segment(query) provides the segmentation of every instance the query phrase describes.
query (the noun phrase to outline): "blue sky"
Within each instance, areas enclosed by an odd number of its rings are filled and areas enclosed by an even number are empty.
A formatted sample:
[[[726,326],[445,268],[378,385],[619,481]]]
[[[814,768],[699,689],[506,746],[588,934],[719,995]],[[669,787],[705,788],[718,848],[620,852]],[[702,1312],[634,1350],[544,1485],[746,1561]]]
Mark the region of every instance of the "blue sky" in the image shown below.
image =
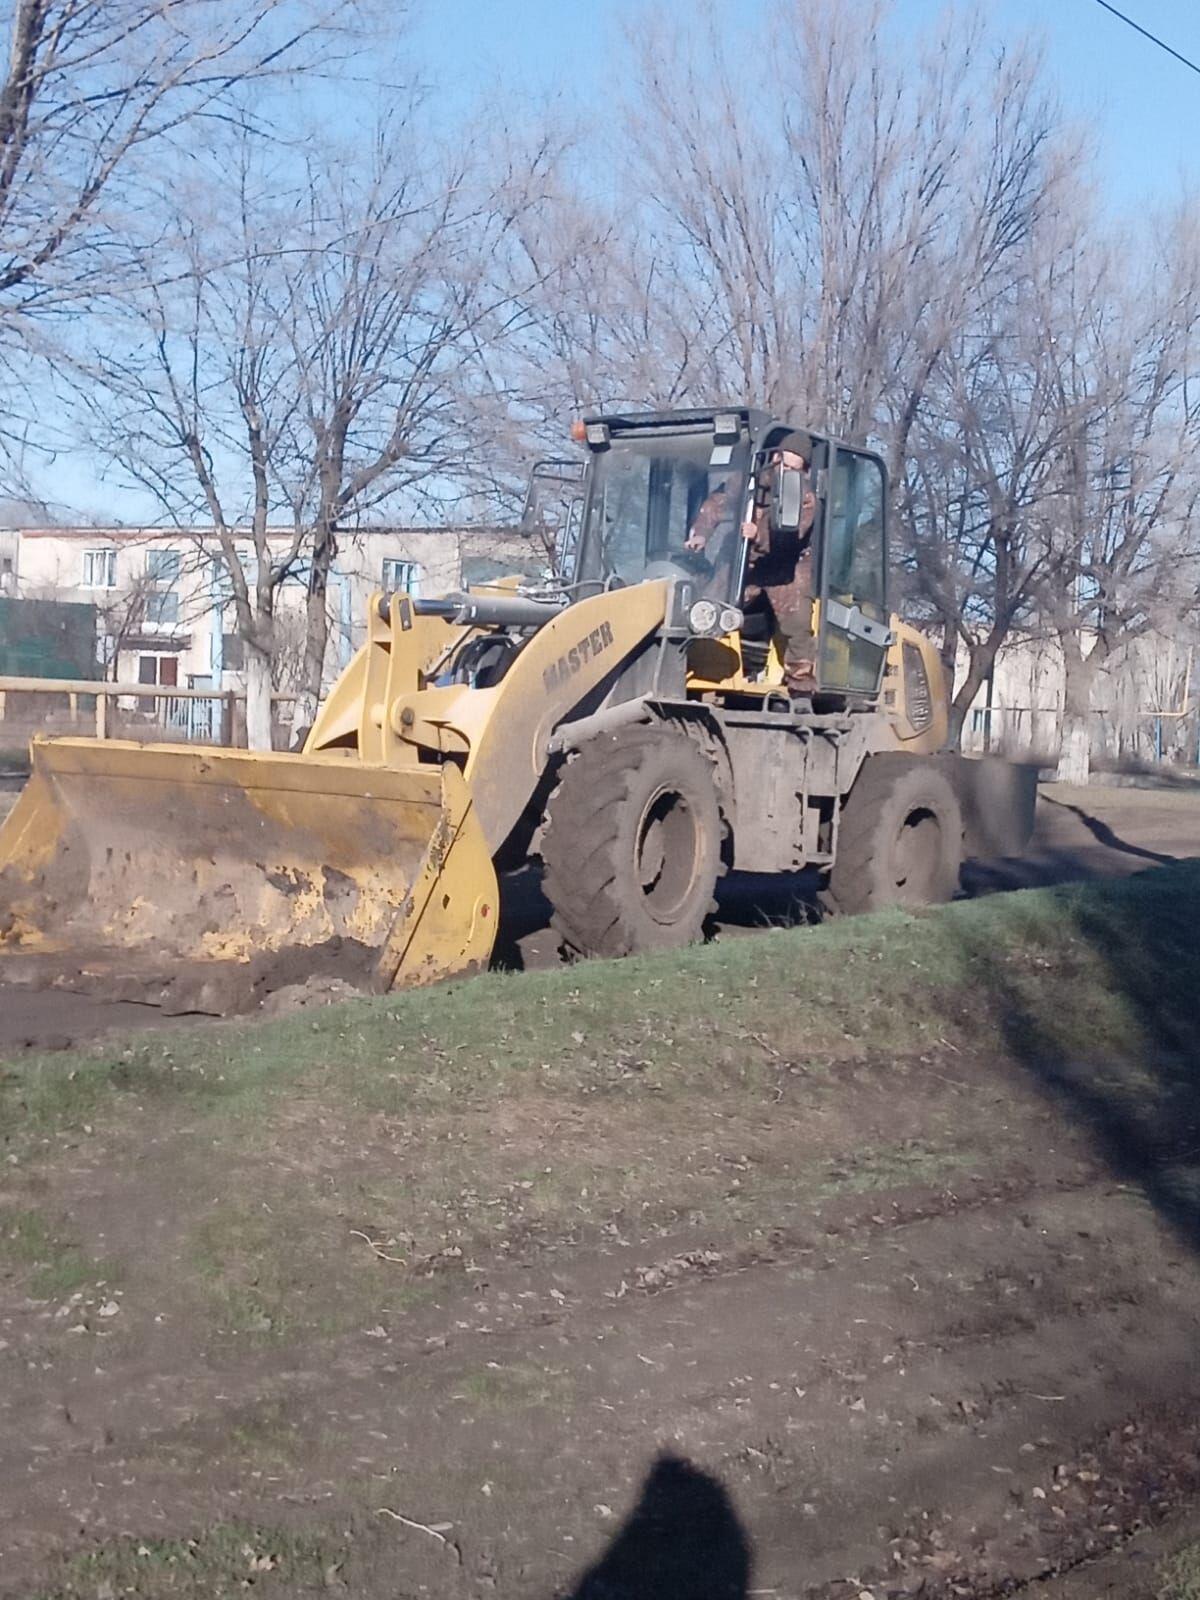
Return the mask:
[[[1100,189],[1114,210],[1136,216],[1140,208],[1168,202],[1186,183],[1200,188],[1200,79],[1090,0],[978,0],[998,29],[1040,34],[1067,112],[1090,127],[1098,146]],[[591,106],[598,117],[623,88],[625,28],[637,28],[639,18],[687,18],[686,0],[414,0],[403,52],[411,68],[436,89],[450,118],[485,92],[499,87],[515,107],[555,100],[570,110]],[[105,518],[132,520],[152,514],[139,498],[98,480],[93,462],[62,456],[40,487],[52,501]],[[1200,64],[1200,0],[1115,0],[1119,8]],[[767,6],[795,0],[717,0],[735,48],[742,42],[752,63],[756,30]],[[945,0],[893,0],[893,15],[899,28],[921,31],[940,16]],[[753,92],[753,70],[747,67],[747,92]],[[848,7],[865,6],[867,0],[843,0]]]
[[[1115,206],[1123,210],[1176,191],[1181,177],[1200,181],[1200,79],[1090,0],[980,0],[978,7],[1000,28],[1043,35],[1049,64],[1069,112],[1092,126],[1100,141],[1105,185]],[[600,106],[621,87],[623,29],[643,16],[687,18],[687,0],[439,0],[417,0],[410,55],[413,63],[457,97],[499,84],[512,96],[562,96],[568,104],[582,94]],[[1200,64],[1200,0],[1115,0],[1119,8]],[[944,0],[893,0],[893,15],[901,28],[924,29],[944,11]],[[733,32],[740,22],[752,30],[763,9],[759,0],[723,0],[719,7]],[[866,6],[866,0],[843,0],[848,7]]]

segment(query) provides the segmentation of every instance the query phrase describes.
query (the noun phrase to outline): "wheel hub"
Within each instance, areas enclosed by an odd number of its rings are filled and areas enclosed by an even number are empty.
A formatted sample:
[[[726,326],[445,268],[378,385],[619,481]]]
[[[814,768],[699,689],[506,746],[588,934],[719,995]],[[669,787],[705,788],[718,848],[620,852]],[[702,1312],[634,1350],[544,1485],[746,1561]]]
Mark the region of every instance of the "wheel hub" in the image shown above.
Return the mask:
[[[942,852],[941,829],[937,816],[929,809],[918,807],[905,816],[893,845],[892,858],[892,877],[900,900],[905,903],[924,904],[934,884]]]
[[[640,819],[635,842],[635,869],[648,911],[658,919],[669,923],[687,899],[694,880],[700,849],[700,837],[695,816],[685,796],[674,790],[663,788],[650,798]]]

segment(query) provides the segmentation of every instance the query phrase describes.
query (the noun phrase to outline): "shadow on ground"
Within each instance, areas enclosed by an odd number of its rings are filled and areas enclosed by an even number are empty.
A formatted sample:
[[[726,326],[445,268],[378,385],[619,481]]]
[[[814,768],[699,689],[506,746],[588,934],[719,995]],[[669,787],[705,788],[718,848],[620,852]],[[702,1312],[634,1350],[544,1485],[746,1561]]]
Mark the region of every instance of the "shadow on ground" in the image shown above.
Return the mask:
[[[981,930],[996,920],[965,915],[957,923],[965,940],[982,1054],[1002,1054],[1022,1070],[1069,1124],[1083,1133],[1115,1182],[1137,1189],[1187,1248],[1200,1253],[1200,941],[1196,927],[1200,893],[1200,857],[1096,887],[1071,885],[1012,909],[1012,937],[993,948]],[[744,1600],[751,1594],[752,1548],[727,1493],[718,1481],[679,1459],[666,1455],[654,1463],[633,1511],[606,1550],[563,1600]],[[1081,1054],[1078,1040],[1092,1037],[1095,1049]]]
[[[1074,1126],[1085,1129],[1116,1180],[1136,1185],[1192,1249],[1200,1250],[1200,933],[1196,911],[1200,901],[1199,858],[1115,882],[1101,894],[1063,890],[1062,911],[1064,981],[1070,985],[1072,967],[1078,967],[1083,991],[1113,1005],[1114,1025],[1135,1042],[1109,1052],[1107,1039],[1099,1035],[1094,1059],[1080,1059],[1059,1047],[1053,1014],[1033,1010],[1023,994],[1020,969],[979,941],[969,949],[980,992],[998,1026],[1008,1055],[1025,1069]]]
[[[654,1463],[642,1487],[638,1502],[599,1560],[591,1566],[568,1595],[566,1600],[746,1600],[752,1568],[751,1546],[726,1490],[716,1479],[676,1456],[663,1455]]]

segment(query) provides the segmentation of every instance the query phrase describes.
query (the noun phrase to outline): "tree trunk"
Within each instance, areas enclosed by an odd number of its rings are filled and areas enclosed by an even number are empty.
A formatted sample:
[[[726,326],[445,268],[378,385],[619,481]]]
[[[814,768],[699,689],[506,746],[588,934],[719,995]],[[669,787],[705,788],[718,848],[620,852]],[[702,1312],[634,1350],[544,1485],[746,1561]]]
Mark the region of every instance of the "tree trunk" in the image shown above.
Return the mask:
[[[1092,688],[1098,663],[1093,656],[1083,656],[1077,637],[1067,637],[1062,640],[1064,667],[1064,700],[1059,761],[1056,772],[1056,782],[1077,785],[1087,785],[1090,775],[1091,739],[1091,708]]]
[[[942,637],[939,649],[939,654],[946,677],[946,682],[949,693],[954,695],[959,643],[957,631],[952,623],[944,623],[942,630]]]
[[[320,703],[329,632],[328,599],[329,575],[336,549],[336,541],[331,526],[318,527],[314,540],[306,608],[306,631],[303,668],[292,726],[298,739],[313,725]]]
[[[271,662],[269,654],[247,641],[245,648],[246,704],[247,747],[251,750],[269,751],[273,748],[271,706]]]
[[[968,670],[950,705],[947,745],[955,750],[959,747],[966,716],[993,668],[1002,638],[1002,634],[994,633],[981,643],[970,646]]]

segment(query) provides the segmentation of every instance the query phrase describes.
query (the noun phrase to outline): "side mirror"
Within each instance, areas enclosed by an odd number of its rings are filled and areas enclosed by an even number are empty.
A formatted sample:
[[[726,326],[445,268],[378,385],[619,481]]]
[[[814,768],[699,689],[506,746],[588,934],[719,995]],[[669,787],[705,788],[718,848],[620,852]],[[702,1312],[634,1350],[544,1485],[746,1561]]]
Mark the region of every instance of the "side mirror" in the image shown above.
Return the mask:
[[[775,533],[799,534],[802,518],[805,486],[807,475],[802,469],[779,467],[775,470],[770,513],[771,528]]]

